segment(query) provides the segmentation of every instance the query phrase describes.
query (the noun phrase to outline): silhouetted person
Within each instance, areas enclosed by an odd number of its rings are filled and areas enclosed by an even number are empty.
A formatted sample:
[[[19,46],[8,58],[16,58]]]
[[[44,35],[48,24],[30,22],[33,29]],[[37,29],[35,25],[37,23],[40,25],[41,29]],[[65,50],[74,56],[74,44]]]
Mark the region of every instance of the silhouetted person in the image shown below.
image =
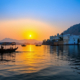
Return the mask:
[[[13,47],[12,48],[13,50]]]
[[[10,47],[10,49],[13,49],[13,47]]]
[[[5,47],[1,46],[1,50],[2,49]]]

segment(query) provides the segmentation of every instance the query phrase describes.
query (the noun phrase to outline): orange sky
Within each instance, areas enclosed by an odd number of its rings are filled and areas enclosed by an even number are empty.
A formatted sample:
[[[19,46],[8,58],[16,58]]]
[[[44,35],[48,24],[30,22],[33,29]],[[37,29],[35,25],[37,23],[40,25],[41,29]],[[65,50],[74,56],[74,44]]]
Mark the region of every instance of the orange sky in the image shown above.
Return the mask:
[[[29,19],[17,19],[15,20],[4,20],[2,21],[1,19],[0,24],[0,29],[1,27],[0,36],[1,36],[0,39],[7,38],[11,38],[20,40],[21,39],[33,39],[40,40],[40,41],[44,39],[48,39],[50,35],[51,36],[57,34],[59,32],[60,34],[61,30],[56,27],[55,25],[51,25],[41,21]],[[31,34],[31,38],[30,36]]]
[[[8,0],[10,1],[4,0],[0,0],[1,1],[0,4],[1,2],[0,9],[0,40],[4,38],[22,39],[35,39],[40,40],[47,39],[52,35],[56,35],[57,33],[61,33],[67,29],[71,26],[75,25],[76,24],[80,23],[80,0]],[[32,35],[32,37],[29,37],[29,35]]]

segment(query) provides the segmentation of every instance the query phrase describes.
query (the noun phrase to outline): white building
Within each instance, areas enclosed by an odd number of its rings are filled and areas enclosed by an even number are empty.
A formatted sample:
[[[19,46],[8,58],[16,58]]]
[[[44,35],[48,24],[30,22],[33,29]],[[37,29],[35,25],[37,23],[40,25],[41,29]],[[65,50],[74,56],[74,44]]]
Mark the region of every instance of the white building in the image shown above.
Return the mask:
[[[63,35],[63,42],[64,44],[68,44],[69,40],[70,34],[65,34],[67,35]]]
[[[76,35],[73,35],[67,34],[63,36],[63,43],[66,44],[78,44],[78,39],[80,39],[80,36]]]
[[[54,36],[50,36],[50,41],[55,40],[59,40],[59,35],[58,33],[56,37],[56,35]]]
[[[60,39],[61,36],[63,39],[63,44],[80,44],[78,40],[80,40],[80,35],[72,35],[68,34],[62,35],[57,34],[57,37],[56,35],[54,36],[50,36],[50,41],[54,40],[59,41]]]

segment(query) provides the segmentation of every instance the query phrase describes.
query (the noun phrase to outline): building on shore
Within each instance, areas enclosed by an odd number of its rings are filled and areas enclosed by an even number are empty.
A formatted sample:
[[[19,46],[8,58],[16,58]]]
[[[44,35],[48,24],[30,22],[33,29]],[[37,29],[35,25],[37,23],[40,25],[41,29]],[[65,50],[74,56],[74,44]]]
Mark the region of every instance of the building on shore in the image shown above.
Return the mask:
[[[50,39],[45,40],[44,39],[43,44],[48,45],[59,45],[72,44],[80,44],[80,35],[75,35],[65,34],[59,35],[59,32],[58,34],[54,36],[50,36]]]
[[[78,35],[64,35],[63,38],[63,43],[66,44],[79,44],[80,38],[80,36]]]

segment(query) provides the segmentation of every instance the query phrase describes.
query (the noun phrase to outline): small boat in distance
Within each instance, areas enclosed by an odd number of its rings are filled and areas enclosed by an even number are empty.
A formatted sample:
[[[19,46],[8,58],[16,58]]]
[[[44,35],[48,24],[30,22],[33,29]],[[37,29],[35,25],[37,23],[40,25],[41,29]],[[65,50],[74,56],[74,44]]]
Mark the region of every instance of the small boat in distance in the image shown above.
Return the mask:
[[[27,46],[24,44],[20,46],[25,47]]]
[[[40,45],[34,45],[37,46],[42,46]]]

